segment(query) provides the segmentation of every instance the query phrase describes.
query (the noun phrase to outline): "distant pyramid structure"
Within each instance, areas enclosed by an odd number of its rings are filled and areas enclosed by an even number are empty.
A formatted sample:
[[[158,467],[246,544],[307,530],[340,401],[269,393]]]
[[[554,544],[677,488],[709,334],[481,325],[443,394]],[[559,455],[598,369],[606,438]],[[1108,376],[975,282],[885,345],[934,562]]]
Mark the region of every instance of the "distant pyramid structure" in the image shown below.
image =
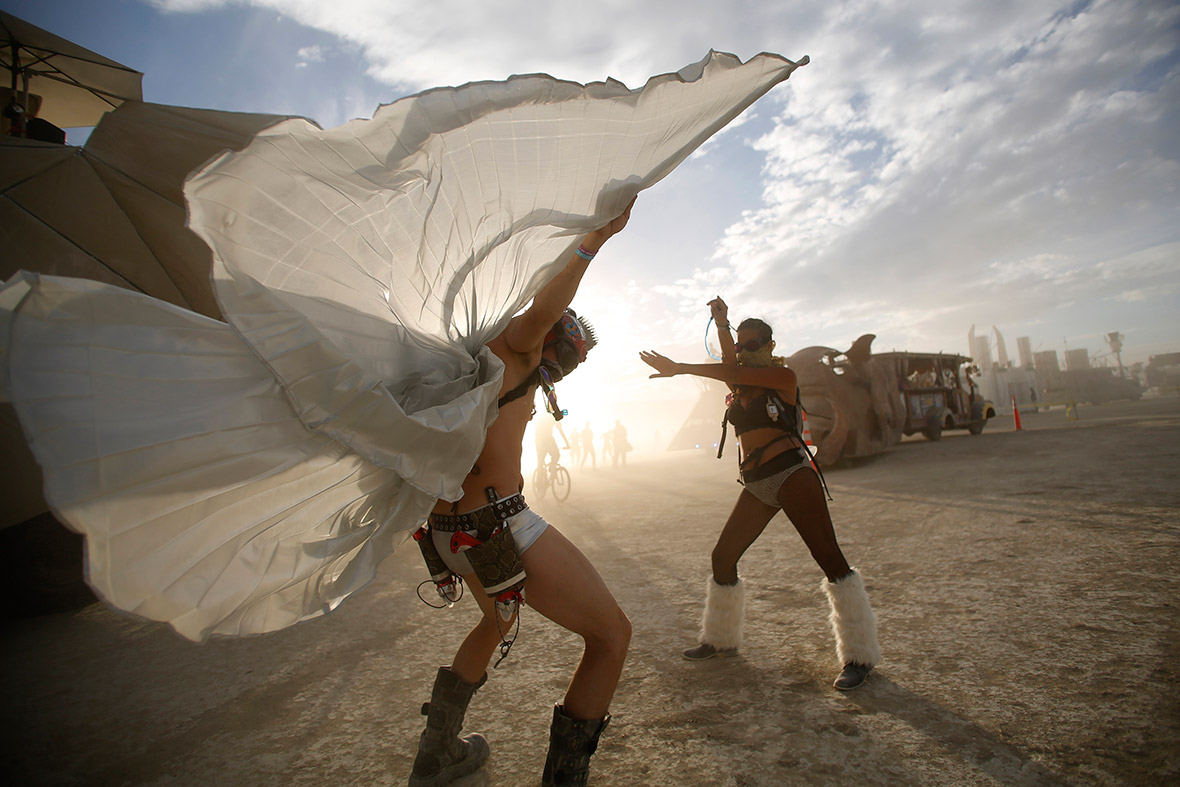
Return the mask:
[[[725,398],[728,391],[724,384],[707,378],[693,377],[694,381],[700,390],[700,395],[695,405],[669,444],[667,450],[671,451],[691,449],[713,448],[719,440],[721,432],[721,419],[725,411]]]

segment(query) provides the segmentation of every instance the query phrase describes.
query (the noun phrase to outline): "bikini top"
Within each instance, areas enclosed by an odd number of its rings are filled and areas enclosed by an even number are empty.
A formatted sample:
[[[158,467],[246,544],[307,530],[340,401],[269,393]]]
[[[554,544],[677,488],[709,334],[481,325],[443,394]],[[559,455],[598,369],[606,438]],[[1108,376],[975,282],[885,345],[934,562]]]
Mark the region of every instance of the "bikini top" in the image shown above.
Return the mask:
[[[801,431],[801,417],[798,406],[786,403],[780,395],[771,389],[762,389],[762,393],[753,398],[748,405],[743,405],[736,395],[727,411],[726,420],[733,425],[736,436],[761,428],[773,428],[793,434]],[[797,389],[796,401],[799,394]]]
[[[522,383],[502,396],[498,401],[498,408],[502,408],[504,405],[522,397],[528,393],[530,388],[539,385],[541,381],[540,370],[540,366],[537,366],[526,378]]]

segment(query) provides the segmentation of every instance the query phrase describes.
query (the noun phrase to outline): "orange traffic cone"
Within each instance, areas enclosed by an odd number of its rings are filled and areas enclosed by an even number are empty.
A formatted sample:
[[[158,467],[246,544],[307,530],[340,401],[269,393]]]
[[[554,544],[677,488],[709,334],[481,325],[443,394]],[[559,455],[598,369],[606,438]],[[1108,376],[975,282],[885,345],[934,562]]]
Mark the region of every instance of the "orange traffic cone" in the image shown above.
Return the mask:
[[[805,410],[802,413],[802,421],[803,425],[802,436],[809,452],[813,456],[817,453],[817,448],[813,440],[812,435]]]
[[[1015,431],[1022,431],[1022,424],[1020,414],[1017,405],[1016,400],[1014,394],[1012,399],[1013,405],[1015,425]]]

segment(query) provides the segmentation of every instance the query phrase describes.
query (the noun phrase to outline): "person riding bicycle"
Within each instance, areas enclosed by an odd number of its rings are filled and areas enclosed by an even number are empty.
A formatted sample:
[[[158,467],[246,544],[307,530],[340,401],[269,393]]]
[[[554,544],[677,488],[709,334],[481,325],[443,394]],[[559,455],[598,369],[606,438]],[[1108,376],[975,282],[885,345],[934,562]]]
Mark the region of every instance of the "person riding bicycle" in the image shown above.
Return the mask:
[[[542,416],[535,421],[536,436],[537,466],[542,467],[548,463],[557,464],[560,460],[560,449],[555,438],[554,429],[561,430],[560,424],[551,418]],[[561,437],[565,440],[564,431]],[[565,447],[569,447],[568,440]]]

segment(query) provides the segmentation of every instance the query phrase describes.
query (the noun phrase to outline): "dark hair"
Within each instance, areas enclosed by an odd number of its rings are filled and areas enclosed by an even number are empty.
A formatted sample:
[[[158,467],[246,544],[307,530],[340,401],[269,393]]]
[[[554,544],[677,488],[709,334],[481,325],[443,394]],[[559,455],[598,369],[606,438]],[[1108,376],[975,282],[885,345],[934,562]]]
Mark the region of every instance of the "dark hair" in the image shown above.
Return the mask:
[[[745,330],[756,330],[760,341],[764,344],[769,343],[772,339],[772,328],[765,322],[756,318],[747,318],[740,323],[737,329],[739,332]]]

